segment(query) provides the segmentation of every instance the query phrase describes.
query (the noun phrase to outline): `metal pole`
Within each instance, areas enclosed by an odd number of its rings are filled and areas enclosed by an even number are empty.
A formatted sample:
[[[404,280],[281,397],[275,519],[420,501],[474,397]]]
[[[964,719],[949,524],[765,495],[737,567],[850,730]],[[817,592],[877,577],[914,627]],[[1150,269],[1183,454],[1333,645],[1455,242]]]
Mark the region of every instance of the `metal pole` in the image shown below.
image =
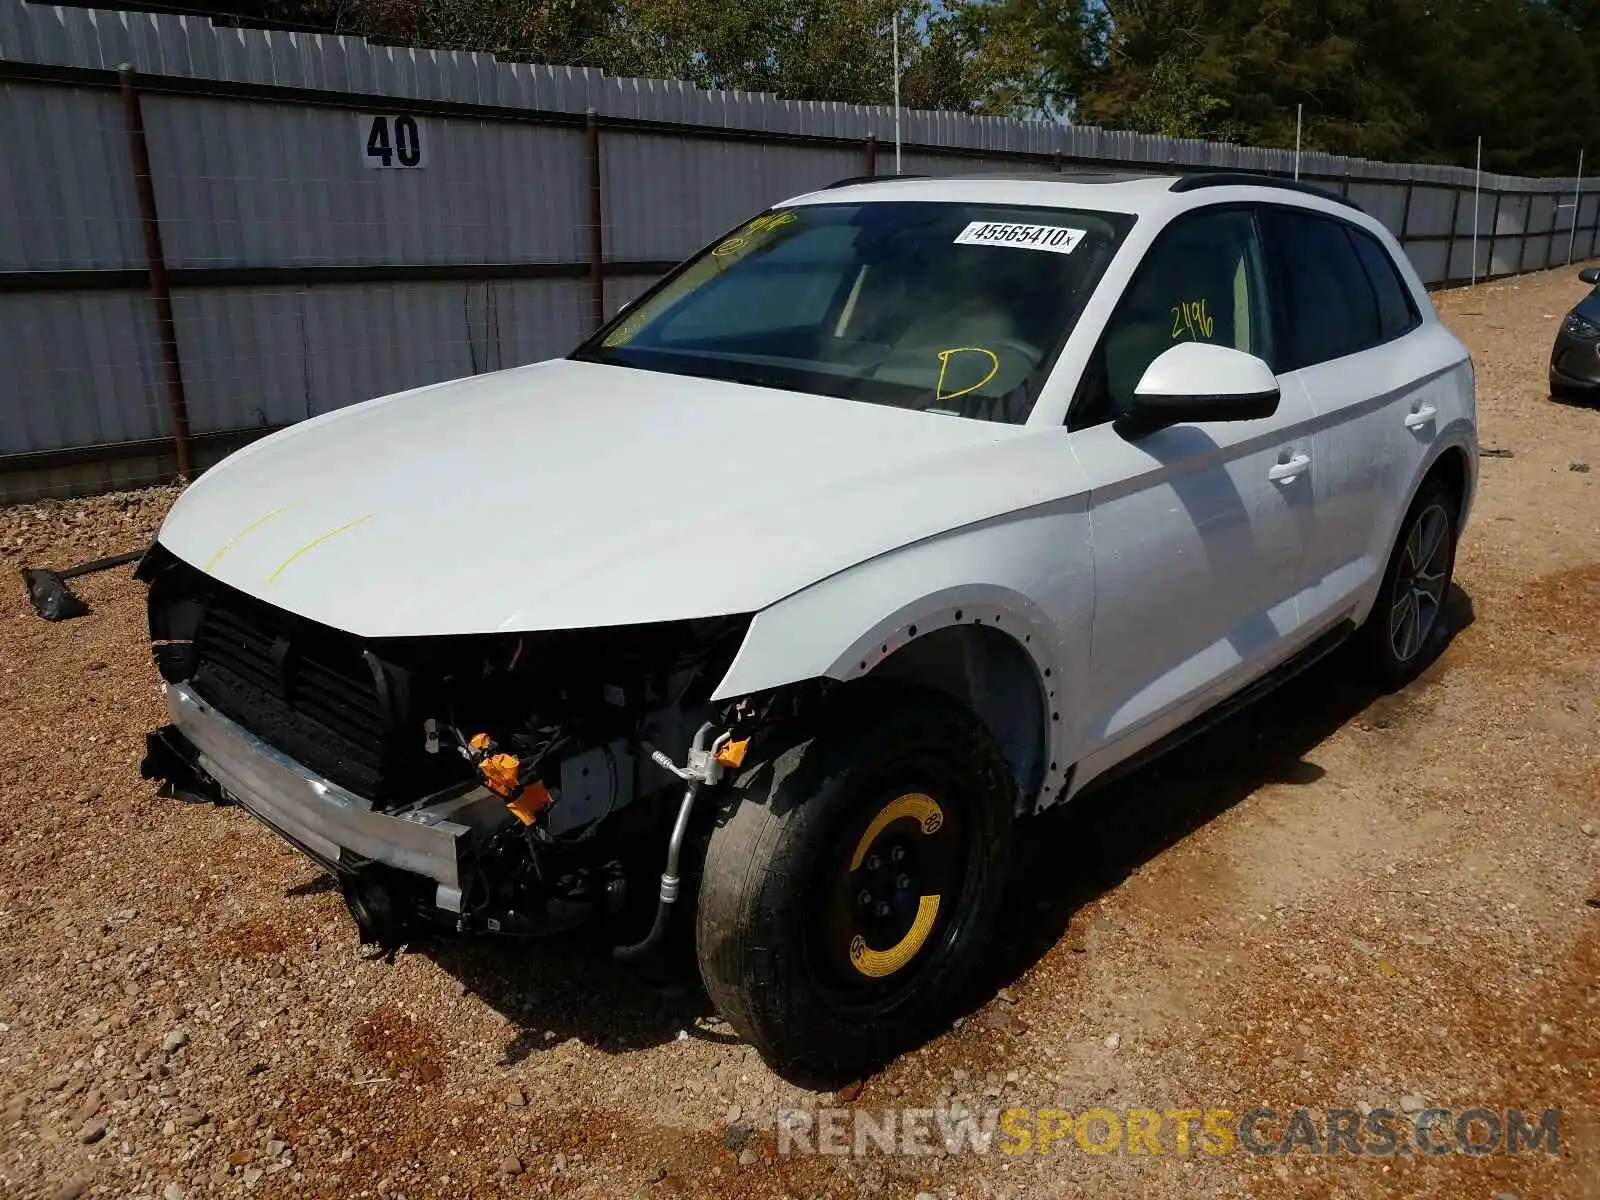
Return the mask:
[[[901,175],[901,133],[900,62],[898,46],[898,13],[893,17],[892,28],[894,68],[894,120],[895,142],[895,176]]]
[[[1302,136],[1303,112],[1303,104],[1297,103],[1297,120],[1293,178],[1297,183],[1300,178],[1300,167]]]
[[[1574,255],[1575,237],[1581,209],[1582,184],[1584,161],[1584,149],[1580,147],[1580,153],[1571,223],[1569,229],[1569,248],[1567,260],[1568,266],[1572,263]]]
[[[1476,253],[1478,241],[1479,211],[1479,203],[1481,180],[1482,139],[1480,135],[1477,140],[1477,155],[1475,172],[1474,195],[1474,216],[1472,236],[1471,263],[1471,283],[1475,286],[1477,277],[1476,268]]]
[[[586,113],[586,155],[588,172],[590,317],[592,328],[597,330],[605,323],[605,293],[603,255],[603,199],[599,128],[596,110],[589,108]]]
[[[870,177],[877,177],[877,140],[875,134],[867,136],[865,143],[865,174]]]
[[[121,64],[118,72],[137,200],[143,232],[150,292],[154,304],[158,335],[161,345],[167,401],[179,477],[191,478],[190,428],[178,350],[171,296],[166,271],[147,143],[135,73],[129,64]]]

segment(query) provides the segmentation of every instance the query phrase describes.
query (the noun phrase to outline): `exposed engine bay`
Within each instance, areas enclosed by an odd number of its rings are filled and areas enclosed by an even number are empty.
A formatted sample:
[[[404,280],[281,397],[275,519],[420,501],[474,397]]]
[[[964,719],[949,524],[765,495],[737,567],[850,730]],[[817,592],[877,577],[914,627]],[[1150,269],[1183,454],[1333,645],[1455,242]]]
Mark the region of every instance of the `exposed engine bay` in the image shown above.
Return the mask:
[[[756,712],[749,702],[712,705],[709,699],[741,644],[748,616],[537,633],[367,640],[309,621],[231,588],[155,545],[138,570],[150,587],[149,616],[154,658],[166,685],[174,723],[151,734],[143,771],[178,797],[240,803],[338,877],[365,940],[394,943],[416,927],[514,933],[552,932],[600,912],[623,910],[631,884],[654,884],[671,829],[676,831],[660,914],[676,895],[676,857],[695,789],[741,761],[748,737],[737,732]]]

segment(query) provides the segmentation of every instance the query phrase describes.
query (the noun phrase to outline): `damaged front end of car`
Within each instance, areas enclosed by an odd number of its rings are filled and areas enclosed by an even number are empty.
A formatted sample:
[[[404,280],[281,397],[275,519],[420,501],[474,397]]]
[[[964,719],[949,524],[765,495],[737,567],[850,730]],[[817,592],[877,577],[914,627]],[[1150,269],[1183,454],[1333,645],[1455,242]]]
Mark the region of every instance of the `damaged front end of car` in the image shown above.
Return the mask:
[[[740,706],[710,701],[748,629],[749,616],[527,633],[366,639],[307,620],[222,583],[156,545],[138,569],[149,588],[150,633],[171,722],[150,734],[142,772],[174,797],[238,803],[337,877],[364,941],[394,945],[422,930],[532,934],[556,932],[602,913],[619,914],[660,876],[658,919],[645,941],[619,951],[636,957],[657,943],[678,889],[678,860],[697,791],[743,759]]]

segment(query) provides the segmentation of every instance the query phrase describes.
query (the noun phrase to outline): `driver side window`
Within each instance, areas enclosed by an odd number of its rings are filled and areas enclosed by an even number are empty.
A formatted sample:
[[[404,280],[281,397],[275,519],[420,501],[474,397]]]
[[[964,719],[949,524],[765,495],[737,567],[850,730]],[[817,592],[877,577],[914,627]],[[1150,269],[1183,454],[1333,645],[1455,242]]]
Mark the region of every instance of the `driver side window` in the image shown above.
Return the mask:
[[[1084,428],[1117,418],[1129,411],[1134,391],[1147,368],[1161,353],[1182,340],[1205,341],[1251,353],[1269,362],[1273,360],[1271,321],[1262,255],[1253,213],[1244,209],[1203,211],[1180,218],[1162,232],[1143,261],[1108,324],[1089,366],[1084,389],[1069,421],[1071,428]]]

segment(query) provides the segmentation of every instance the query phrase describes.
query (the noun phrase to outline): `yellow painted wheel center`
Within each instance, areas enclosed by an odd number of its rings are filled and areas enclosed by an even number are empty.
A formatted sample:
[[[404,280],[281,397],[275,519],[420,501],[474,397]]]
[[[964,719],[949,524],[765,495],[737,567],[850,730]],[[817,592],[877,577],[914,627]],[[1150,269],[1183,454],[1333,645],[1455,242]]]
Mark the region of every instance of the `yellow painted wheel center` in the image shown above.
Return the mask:
[[[870,978],[883,978],[903,968],[920,950],[933,930],[941,904],[941,897],[936,894],[925,894],[920,897],[916,914],[909,928],[897,943],[885,949],[871,948],[860,933],[852,937],[849,948],[850,961],[858,972]],[[871,845],[886,827],[898,820],[909,817],[916,820],[923,835],[932,836],[942,828],[944,820],[942,809],[931,797],[921,793],[909,793],[900,796],[882,809],[863,833],[852,857],[850,868],[852,873],[859,869]]]

